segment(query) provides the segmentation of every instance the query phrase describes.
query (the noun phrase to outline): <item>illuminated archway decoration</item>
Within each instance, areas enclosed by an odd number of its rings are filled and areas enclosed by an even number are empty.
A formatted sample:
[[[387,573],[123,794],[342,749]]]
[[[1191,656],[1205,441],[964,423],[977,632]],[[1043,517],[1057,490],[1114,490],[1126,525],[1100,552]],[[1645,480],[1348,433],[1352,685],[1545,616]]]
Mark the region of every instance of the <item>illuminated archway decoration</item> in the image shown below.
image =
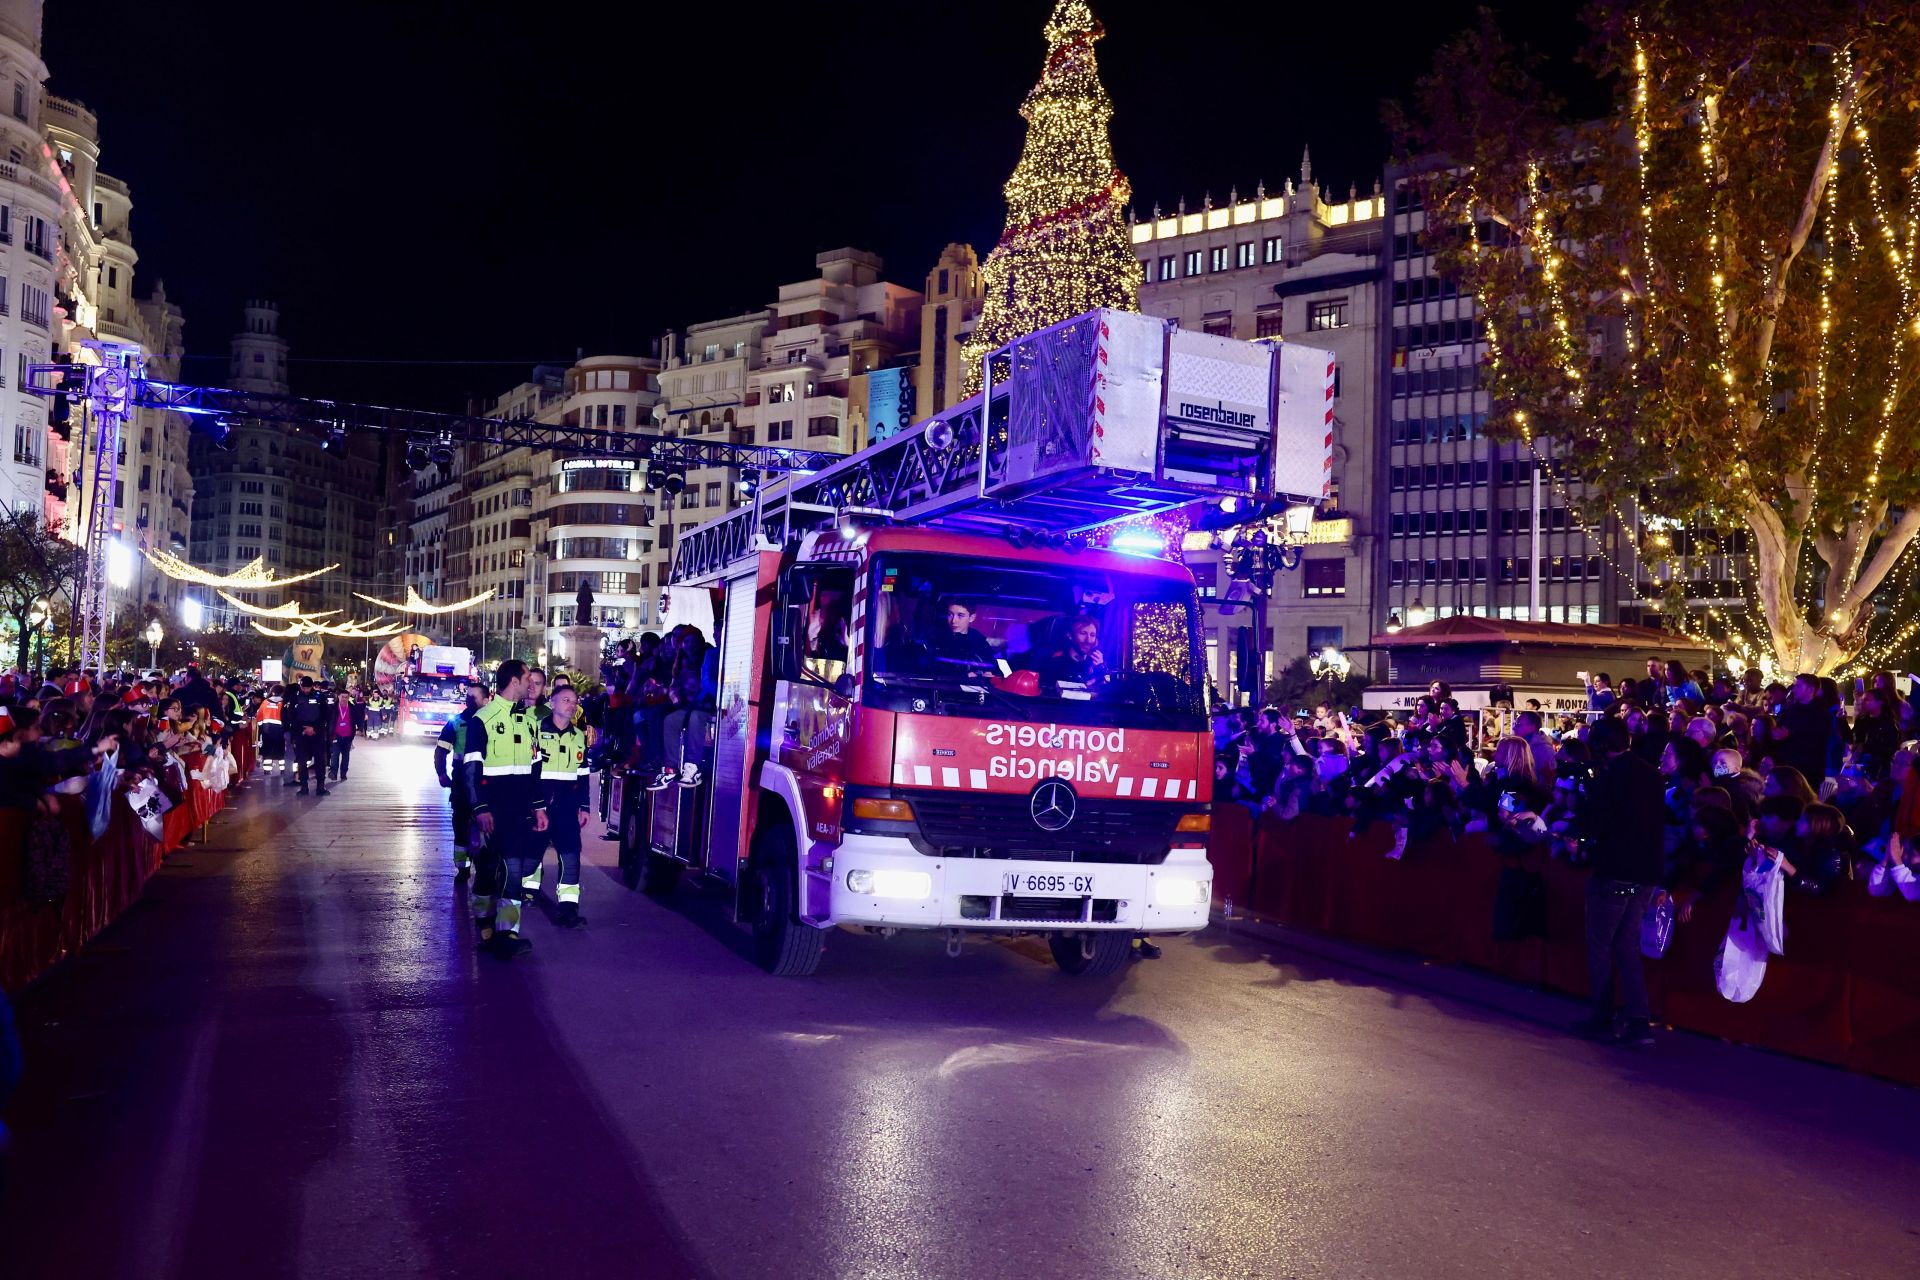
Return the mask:
[[[230,605],[244,613],[266,618],[286,620],[304,620],[325,618],[340,613],[337,609],[310,613],[306,611],[295,601],[288,601],[270,608],[251,604],[241,600],[223,589],[216,593]]]
[[[396,603],[360,593],[353,593],[356,597],[387,610],[399,613],[422,615],[442,615],[470,608],[493,598],[497,592],[492,589],[464,600],[444,605],[435,605],[420,597],[415,589],[409,584],[404,603]]]
[[[282,587],[316,578],[339,568],[337,563],[303,574],[281,577],[265,566],[264,558],[257,557],[235,573],[227,575],[212,574],[164,550],[143,549],[143,555],[166,576],[174,580],[211,587],[253,590]]]

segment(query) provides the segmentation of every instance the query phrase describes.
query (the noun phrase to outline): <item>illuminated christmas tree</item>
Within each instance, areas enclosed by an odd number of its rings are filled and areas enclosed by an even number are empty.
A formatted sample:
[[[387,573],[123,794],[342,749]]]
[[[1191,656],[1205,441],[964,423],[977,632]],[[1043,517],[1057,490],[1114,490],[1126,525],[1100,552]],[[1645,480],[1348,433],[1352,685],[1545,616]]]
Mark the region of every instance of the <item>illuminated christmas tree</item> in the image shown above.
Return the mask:
[[[1058,0],[1044,30],[1049,49],[1041,78],[1019,109],[1029,128],[1022,155],[1004,189],[1009,209],[1005,230],[984,264],[985,296],[981,318],[965,348],[967,393],[979,391],[984,354],[1014,339],[1098,306],[1137,311],[1139,265],[1131,249],[1124,213],[1131,191],[1127,180],[1114,164],[1107,126],[1113,110],[1098,74],[1093,45],[1105,32],[1084,0]]]

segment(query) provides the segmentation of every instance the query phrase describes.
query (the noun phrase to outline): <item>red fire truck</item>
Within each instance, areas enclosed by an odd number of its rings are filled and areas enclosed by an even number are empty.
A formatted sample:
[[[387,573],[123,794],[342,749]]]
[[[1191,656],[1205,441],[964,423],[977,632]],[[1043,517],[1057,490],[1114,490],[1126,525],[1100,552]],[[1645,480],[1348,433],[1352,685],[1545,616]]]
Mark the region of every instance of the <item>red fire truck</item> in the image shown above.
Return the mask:
[[[1115,549],[1139,544],[1139,529],[1104,546],[1115,527],[1214,496],[1311,501],[1323,495],[1331,366],[1323,352],[1185,333],[1154,317],[1097,311],[1022,339],[989,357],[983,394],[817,474],[796,477],[676,543],[670,614],[712,619],[717,698],[704,784],[647,793],[627,777],[621,816],[622,862],[650,892],[666,893],[690,871],[728,892],[763,966],[777,975],[811,973],[830,929],[942,930],[955,952],[968,934],[1041,933],[1064,972],[1098,975],[1123,965],[1134,934],[1193,932],[1207,923],[1212,877],[1206,854],[1212,774],[1202,642],[1192,577],[1175,561]]]

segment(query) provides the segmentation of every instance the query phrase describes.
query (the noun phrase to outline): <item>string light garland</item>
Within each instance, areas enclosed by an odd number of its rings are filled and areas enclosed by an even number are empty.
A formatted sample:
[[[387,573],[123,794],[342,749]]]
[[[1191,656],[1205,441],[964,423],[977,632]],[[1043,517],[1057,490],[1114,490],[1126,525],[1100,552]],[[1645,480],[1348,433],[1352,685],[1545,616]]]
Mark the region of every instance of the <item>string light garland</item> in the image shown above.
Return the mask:
[[[358,598],[390,611],[407,614],[442,615],[468,609],[491,599],[497,594],[494,588],[461,601],[443,605],[434,605],[419,596],[410,583],[407,588],[405,601],[401,603],[390,602],[358,592],[352,593]]]
[[[1085,0],[1057,0],[1044,30],[1049,49],[1043,74],[1019,109],[1029,127],[1022,154],[1004,189],[1009,212],[1002,236],[983,265],[984,297],[981,317],[963,349],[965,395],[980,390],[982,362],[988,353],[1017,338],[1097,307],[1138,311],[1138,267],[1123,214],[1132,190],[1114,163],[1108,129],[1113,108],[1098,75],[1093,45],[1105,34]]]
[[[164,575],[171,579],[196,585],[241,590],[257,590],[283,587],[316,578],[339,568],[338,563],[298,575],[280,576],[266,566],[263,558],[257,557],[239,570],[229,575],[214,575],[166,551],[142,548],[143,555]]]
[[[406,625],[398,623],[382,625],[385,619],[375,619],[368,622],[351,622],[343,624],[308,624],[300,620],[293,620],[286,628],[270,628],[250,619],[250,626],[259,634],[270,637],[288,639],[314,635],[353,639],[386,638],[404,631]]]
[[[332,616],[341,610],[309,612],[297,602],[290,600],[269,608],[252,604],[242,600],[224,590],[220,590],[216,593],[228,604],[243,613],[273,619],[310,621]]]

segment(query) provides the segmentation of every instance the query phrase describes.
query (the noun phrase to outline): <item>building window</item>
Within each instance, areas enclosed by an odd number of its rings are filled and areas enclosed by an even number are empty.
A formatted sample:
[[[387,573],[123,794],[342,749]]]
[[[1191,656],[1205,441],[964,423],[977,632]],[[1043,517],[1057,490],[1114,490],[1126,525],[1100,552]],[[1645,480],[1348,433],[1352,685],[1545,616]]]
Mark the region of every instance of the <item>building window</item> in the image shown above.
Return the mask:
[[[1308,330],[1329,330],[1348,326],[1348,304],[1345,298],[1310,303],[1308,311]]]
[[[1164,281],[1169,281],[1177,278],[1177,258],[1171,254],[1160,258],[1159,280]]]
[[[1229,313],[1220,315],[1210,315],[1203,318],[1203,332],[1210,335],[1226,337],[1233,337],[1232,317]]]
[[[1308,652],[1317,654],[1329,649],[1338,650],[1344,648],[1344,628],[1340,626],[1310,626],[1307,630]]]
[[[1262,264],[1275,264],[1281,262],[1283,257],[1283,237],[1274,236],[1263,239],[1262,244]]]
[[[1344,596],[1346,587],[1345,578],[1346,561],[1342,558],[1310,559],[1302,564],[1304,594],[1308,597],[1333,597]]]
[[[1189,277],[1201,275],[1203,257],[1202,252],[1198,249],[1189,251],[1185,255],[1184,274]]]
[[[705,506],[718,508],[722,503],[721,493],[722,487],[720,482],[706,482],[705,487]]]
[[[14,457],[17,464],[37,467],[39,463],[39,436],[40,428],[25,424],[16,424]]]
[[[793,439],[794,423],[790,421],[768,423],[767,440],[771,442],[789,441]]]
[[[1283,335],[1283,312],[1278,308],[1256,313],[1256,338],[1277,338]]]
[[[839,427],[838,420],[830,416],[809,418],[808,438],[833,437],[839,435]]]
[[[1154,273],[1152,259],[1141,259],[1142,278],[1141,279],[1142,283],[1150,283],[1154,282]]]
[[[1256,264],[1256,247],[1253,241],[1239,243],[1235,248],[1235,266],[1241,268],[1250,267]]]
[[[24,283],[21,288],[21,305],[22,317],[28,323],[41,328],[48,328],[49,312],[49,296],[46,291]]]
[[[1209,271],[1216,272],[1226,270],[1229,263],[1229,249],[1225,246],[1215,246],[1209,252]]]

